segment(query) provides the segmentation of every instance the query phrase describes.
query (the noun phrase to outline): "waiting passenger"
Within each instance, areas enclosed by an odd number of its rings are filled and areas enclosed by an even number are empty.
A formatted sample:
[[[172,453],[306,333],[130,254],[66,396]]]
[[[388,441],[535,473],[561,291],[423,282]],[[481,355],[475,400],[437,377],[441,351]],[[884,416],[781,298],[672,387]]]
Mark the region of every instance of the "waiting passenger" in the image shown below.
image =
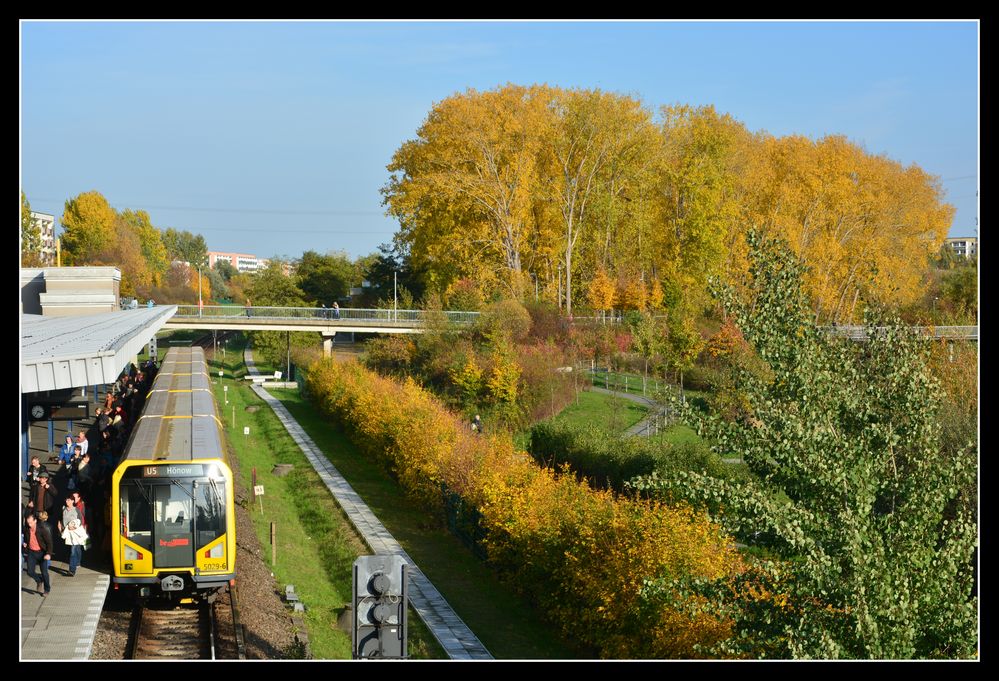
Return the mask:
[[[30,464],[27,472],[26,479],[30,484],[30,488],[33,493],[38,483],[38,477],[41,472],[44,471],[48,474],[46,467],[40,462],[40,458],[36,455],[31,457]]]
[[[38,482],[28,503],[28,513],[37,513],[43,511],[48,511],[55,505],[55,498],[59,493],[58,489],[51,483],[48,471],[43,469],[38,474]]]
[[[69,557],[68,564],[69,576],[74,576],[81,562],[83,547],[88,537],[83,527],[82,519],[78,510],[75,506],[75,498],[71,495],[66,497],[61,520],[57,525],[63,540],[69,549]]]
[[[93,478],[93,466],[90,465],[91,457],[89,452],[83,455],[77,467],[76,475],[77,479],[77,487],[85,496],[90,494]]]
[[[25,522],[23,547],[25,548],[27,556],[27,575],[36,582],[36,590],[44,597],[51,592],[51,585],[48,570],[48,566],[53,549],[51,533],[44,522],[39,522],[34,514],[29,514]],[[36,574],[36,566],[40,567],[41,575]]]
[[[76,442],[82,449],[83,454],[87,453],[89,444],[85,431],[80,430],[78,434]]]
[[[60,448],[59,459],[60,466],[64,466],[68,469],[72,460],[75,449],[75,445],[72,435],[67,435],[65,439],[65,444]]]

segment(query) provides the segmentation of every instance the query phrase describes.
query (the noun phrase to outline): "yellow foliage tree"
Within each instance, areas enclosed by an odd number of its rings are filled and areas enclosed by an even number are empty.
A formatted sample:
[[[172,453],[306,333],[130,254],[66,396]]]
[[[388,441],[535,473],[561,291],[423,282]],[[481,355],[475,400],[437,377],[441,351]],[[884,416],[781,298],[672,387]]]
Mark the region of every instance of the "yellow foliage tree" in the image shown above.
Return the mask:
[[[659,309],[662,307],[664,300],[664,292],[661,284],[658,278],[653,278],[648,294],[647,303],[649,309],[654,311]]]
[[[619,280],[617,288],[617,299],[618,307],[623,310],[644,310],[647,302],[647,290],[644,283],[639,279],[635,277],[630,277]]]
[[[882,156],[871,155],[842,137],[832,136],[815,141],[799,136],[780,138],[764,137],[747,168],[742,223],[759,225],[765,233],[785,239],[810,268],[804,279],[814,307],[816,323],[848,323],[861,317],[860,299],[901,306],[912,303],[924,293],[928,258],[939,250],[953,218],[954,207],[942,202],[943,193],[938,181],[914,165],[907,168]]]
[[[607,274],[603,268],[599,268],[590,281],[588,292],[588,299],[591,305],[597,310],[608,310],[613,308],[616,291],[615,283]]]
[[[89,191],[65,202],[64,213],[59,217],[65,233],[61,237],[63,257],[67,264],[87,265],[92,264],[95,257],[111,245],[116,236],[115,226],[117,214],[104,197],[98,191]]]

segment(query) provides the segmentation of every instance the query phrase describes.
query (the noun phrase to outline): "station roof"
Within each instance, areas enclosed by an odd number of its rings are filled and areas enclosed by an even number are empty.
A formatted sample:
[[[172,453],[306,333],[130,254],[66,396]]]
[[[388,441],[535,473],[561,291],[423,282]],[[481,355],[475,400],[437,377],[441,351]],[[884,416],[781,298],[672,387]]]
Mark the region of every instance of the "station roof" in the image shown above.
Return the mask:
[[[20,383],[22,393],[27,393],[113,383],[125,367],[141,350],[176,311],[176,306],[156,306],[158,307],[76,316],[54,317],[26,314],[21,314]]]

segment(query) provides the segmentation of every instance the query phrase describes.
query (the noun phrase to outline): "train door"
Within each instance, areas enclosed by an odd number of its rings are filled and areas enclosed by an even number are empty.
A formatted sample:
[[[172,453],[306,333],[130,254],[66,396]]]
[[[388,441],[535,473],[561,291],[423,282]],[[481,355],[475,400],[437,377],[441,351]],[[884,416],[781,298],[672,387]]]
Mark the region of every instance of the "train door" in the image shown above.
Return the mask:
[[[154,566],[158,569],[177,567],[190,568],[194,563],[193,508],[193,480],[173,480],[168,483],[159,482],[153,486],[154,516],[153,538]]]

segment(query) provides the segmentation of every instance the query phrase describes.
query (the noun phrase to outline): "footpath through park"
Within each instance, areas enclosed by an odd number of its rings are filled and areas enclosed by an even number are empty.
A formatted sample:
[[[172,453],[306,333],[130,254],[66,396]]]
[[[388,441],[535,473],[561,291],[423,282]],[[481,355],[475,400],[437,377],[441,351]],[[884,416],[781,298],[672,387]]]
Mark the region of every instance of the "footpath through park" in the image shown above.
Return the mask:
[[[255,384],[251,389],[269,405],[310,462],[317,473],[343,509],[351,522],[375,554],[400,556],[408,564],[409,596],[410,604],[427,626],[451,659],[468,660],[492,659],[491,654],[453,610],[444,598],[401,546],[375,516],[360,497],[281,403],[261,386]],[[255,375],[259,373],[253,364],[252,349],[246,348],[244,357],[249,373]]]
[[[625,436],[644,436],[649,434],[650,428],[663,419],[663,406],[650,398],[625,392],[620,392],[594,386],[589,389],[595,392],[616,396],[648,407],[652,413],[633,425],[625,432]],[[724,463],[732,465],[742,463],[743,459],[734,457],[720,459]]]

